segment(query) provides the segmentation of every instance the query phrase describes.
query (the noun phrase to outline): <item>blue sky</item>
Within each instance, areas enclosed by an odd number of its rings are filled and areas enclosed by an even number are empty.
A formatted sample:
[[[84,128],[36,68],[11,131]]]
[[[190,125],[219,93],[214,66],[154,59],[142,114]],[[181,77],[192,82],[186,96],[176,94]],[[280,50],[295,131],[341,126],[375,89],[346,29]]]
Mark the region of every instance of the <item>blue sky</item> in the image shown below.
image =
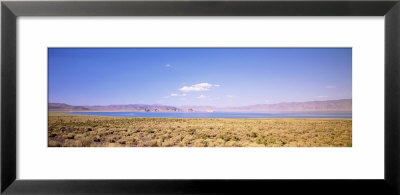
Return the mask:
[[[49,64],[49,102],[65,103],[73,105],[145,104],[159,104],[177,106],[187,105],[238,106],[287,102],[298,102],[318,100],[352,99],[352,48],[196,48],[59,48],[49,48],[48,52]]]

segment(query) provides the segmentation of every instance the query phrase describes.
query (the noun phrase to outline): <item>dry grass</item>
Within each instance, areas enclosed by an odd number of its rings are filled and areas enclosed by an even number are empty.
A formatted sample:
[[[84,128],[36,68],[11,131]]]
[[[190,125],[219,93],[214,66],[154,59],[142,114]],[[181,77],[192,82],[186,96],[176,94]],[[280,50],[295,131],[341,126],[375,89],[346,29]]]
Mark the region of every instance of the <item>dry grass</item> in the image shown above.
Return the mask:
[[[48,124],[48,147],[94,147],[98,146],[103,147],[148,147],[352,147],[352,119],[197,119],[151,118],[135,118],[113,117],[91,116],[67,115],[63,114],[50,114]]]

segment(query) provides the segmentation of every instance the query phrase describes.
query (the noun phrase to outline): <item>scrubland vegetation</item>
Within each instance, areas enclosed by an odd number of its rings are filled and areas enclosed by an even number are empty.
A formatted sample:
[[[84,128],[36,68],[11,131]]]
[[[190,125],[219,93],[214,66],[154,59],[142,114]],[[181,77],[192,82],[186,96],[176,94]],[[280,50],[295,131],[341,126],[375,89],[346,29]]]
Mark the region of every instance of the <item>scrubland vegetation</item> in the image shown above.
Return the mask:
[[[48,146],[51,147],[352,147],[352,119],[220,119],[198,118],[194,119],[182,118],[141,118],[90,116],[85,116],[61,114],[55,114],[53,113],[49,115],[48,126]]]

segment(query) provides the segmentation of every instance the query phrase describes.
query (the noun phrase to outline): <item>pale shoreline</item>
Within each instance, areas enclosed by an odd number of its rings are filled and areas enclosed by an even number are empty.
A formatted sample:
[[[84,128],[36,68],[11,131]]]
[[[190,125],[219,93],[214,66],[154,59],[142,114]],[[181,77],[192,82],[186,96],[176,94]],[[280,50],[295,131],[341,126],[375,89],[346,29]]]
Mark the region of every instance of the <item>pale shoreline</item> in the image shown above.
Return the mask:
[[[196,117],[198,118],[192,117],[194,118],[175,117],[145,117],[139,116],[141,117],[127,116],[110,116],[94,115],[74,114],[70,112],[49,112],[49,116],[54,116],[54,114],[58,113],[63,115],[72,116],[85,116],[102,117],[121,118],[142,118],[161,119],[261,119],[259,120],[265,119],[315,119],[313,120],[319,119],[336,120],[334,119],[341,120],[352,120],[352,117],[346,118],[345,117],[341,118],[317,118],[319,117],[313,118],[300,118],[302,117],[292,118],[289,117],[285,118],[284,117],[278,118],[279,117],[275,118],[272,117],[268,118],[269,117],[261,118],[244,118],[246,117],[240,118],[222,118],[224,117],[218,118],[202,118]]]

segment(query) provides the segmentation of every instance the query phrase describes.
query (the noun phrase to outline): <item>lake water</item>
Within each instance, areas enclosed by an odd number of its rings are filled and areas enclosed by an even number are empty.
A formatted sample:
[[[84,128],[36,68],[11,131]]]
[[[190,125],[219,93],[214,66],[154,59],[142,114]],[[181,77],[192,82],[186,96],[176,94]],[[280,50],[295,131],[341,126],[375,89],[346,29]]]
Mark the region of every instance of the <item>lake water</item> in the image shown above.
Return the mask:
[[[250,113],[228,112],[214,112],[210,113],[208,112],[72,112],[69,114],[84,115],[103,116],[126,117],[143,117],[166,118],[352,118],[352,112],[291,112],[269,113]]]

